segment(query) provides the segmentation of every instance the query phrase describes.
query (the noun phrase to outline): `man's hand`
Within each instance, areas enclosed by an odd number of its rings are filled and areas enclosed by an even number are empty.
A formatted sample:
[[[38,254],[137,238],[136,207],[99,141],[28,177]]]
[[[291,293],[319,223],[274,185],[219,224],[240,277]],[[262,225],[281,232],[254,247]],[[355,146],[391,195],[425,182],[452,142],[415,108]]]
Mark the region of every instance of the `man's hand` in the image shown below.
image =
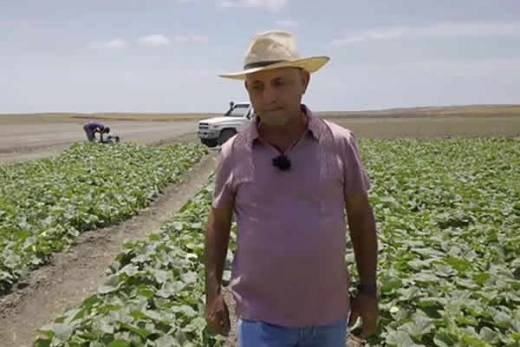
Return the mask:
[[[220,335],[228,336],[230,329],[230,324],[229,311],[227,306],[221,293],[206,303],[206,321],[212,333]]]
[[[360,293],[362,294],[359,294],[351,300],[351,312],[349,320],[349,327],[353,326],[358,318],[361,317],[362,323],[362,338],[366,338],[376,333],[377,329],[378,313],[378,300],[376,295],[372,295]]]

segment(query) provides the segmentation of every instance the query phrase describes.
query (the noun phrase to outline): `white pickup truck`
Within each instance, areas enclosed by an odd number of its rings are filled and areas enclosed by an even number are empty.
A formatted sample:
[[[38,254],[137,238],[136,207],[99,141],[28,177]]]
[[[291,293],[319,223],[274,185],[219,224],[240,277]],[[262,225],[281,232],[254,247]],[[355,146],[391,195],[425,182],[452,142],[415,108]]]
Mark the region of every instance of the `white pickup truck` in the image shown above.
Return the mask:
[[[221,145],[250,123],[254,116],[254,111],[252,105],[249,103],[245,102],[243,103],[236,103],[222,116],[205,119],[198,122],[198,136],[203,144],[209,147],[213,147]]]

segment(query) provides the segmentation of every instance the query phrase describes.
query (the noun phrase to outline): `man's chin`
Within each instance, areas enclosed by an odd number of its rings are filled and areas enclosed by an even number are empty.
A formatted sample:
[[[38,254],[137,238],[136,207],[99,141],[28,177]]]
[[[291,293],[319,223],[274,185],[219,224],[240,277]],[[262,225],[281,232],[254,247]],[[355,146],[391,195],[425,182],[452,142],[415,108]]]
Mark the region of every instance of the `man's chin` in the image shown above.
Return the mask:
[[[287,119],[274,118],[264,117],[265,118],[260,117],[261,123],[269,127],[281,127],[285,126],[288,122]]]
[[[259,116],[262,122],[266,124],[266,125],[275,126],[282,126],[287,123],[286,114],[285,115],[283,109],[277,109],[279,110],[266,111],[262,112]]]

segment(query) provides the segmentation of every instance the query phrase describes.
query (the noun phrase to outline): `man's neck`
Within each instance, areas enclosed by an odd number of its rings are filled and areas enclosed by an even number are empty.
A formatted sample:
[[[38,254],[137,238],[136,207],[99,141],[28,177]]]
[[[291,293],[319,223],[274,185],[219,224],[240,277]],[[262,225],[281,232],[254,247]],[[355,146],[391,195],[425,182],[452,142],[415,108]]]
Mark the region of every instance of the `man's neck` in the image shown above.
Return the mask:
[[[270,127],[264,124],[260,123],[258,129],[260,135],[263,140],[277,148],[280,151],[284,153],[298,140],[299,140],[307,128],[307,119],[304,113],[302,112],[298,115],[294,115],[288,123],[280,127]]]

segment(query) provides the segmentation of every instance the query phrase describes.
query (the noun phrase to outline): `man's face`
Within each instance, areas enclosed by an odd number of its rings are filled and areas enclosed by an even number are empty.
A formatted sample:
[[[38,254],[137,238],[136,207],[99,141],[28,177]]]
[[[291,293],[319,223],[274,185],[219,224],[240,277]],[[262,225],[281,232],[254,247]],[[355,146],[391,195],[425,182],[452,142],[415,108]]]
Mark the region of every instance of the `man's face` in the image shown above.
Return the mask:
[[[247,75],[245,84],[252,104],[256,113],[260,118],[262,122],[270,126],[283,126],[293,117],[300,114],[300,110],[301,100],[309,82],[309,74],[301,69],[295,68],[281,68],[271,70],[263,71]]]

